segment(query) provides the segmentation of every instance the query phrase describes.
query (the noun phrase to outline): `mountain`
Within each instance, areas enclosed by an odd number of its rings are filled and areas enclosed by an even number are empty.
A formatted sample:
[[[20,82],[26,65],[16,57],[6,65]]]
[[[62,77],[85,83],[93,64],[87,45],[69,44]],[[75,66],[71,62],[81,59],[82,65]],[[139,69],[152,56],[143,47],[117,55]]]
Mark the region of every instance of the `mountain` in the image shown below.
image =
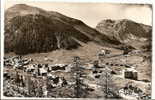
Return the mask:
[[[151,44],[152,38],[151,40],[152,34],[152,27],[150,26],[139,23],[137,23],[131,20],[125,19],[119,20],[115,20],[107,19],[102,21],[97,24],[96,29],[97,30],[103,34],[109,37],[110,39],[119,41],[123,44],[129,45],[138,49],[140,49],[144,47],[150,46]]]
[[[90,41],[92,41],[101,45],[106,45],[110,44],[112,45],[116,45],[120,44],[120,42],[116,40],[111,39],[107,36],[90,27],[81,21],[73,18],[68,17],[57,12],[51,11],[46,11],[42,9],[36,7],[32,7],[24,4],[17,4],[12,7],[7,9],[5,12],[5,49],[6,53],[11,51],[16,53],[17,54],[25,54],[39,52],[46,52],[58,49],[73,49],[79,47],[82,43],[86,43]]]

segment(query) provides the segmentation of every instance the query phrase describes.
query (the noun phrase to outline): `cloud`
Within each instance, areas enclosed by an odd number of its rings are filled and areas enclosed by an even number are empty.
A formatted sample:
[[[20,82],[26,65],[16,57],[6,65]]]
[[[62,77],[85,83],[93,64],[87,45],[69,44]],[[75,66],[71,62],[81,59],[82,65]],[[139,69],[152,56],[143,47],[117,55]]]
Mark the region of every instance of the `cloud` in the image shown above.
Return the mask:
[[[82,20],[84,22],[88,25],[92,27],[94,27],[98,24],[97,23],[104,19],[128,19],[141,23],[149,25],[152,25],[152,5],[146,4],[126,4],[102,3],[68,3],[48,2],[36,2],[32,1],[30,2],[21,1],[15,2],[7,1],[6,4],[6,9],[14,5],[15,4],[24,3],[29,5],[34,6],[50,11],[56,11],[65,15],[71,17]]]
[[[150,6],[146,5],[142,5],[144,6],[135,6],[129,7],[125,9],[125,17],[129,19],[131,19],[137,22],[142,23],[149,25],[152,25],[152,9],[150,9]]]

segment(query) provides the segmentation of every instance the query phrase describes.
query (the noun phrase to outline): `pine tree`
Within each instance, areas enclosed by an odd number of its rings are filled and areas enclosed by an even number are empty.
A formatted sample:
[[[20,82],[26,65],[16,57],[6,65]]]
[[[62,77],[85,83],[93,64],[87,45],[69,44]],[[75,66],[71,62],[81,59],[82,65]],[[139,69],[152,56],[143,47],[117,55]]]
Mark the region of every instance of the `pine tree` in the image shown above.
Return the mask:
[[[101,91],[103,91],[103,96],[106,98],[118,98],[119,97],[117,87],[116,88],[115,84],[113,80],[113,77],[111,73],[111,69],[110,69],[106,66],[103,71],[100,78],[98,83],[97,84],[101,86]]]
[[[73,65],[74,66],[72,70],[75,82],[74,89],[74,96],[77,98],[82,98],[87,97],[88,93],[87,89],[86,91],[87,85],[85,84],[84,83],[83,75],[85,74],[83,68],[80,67],[80,59],[77,55],[75,58],[74,56]]]

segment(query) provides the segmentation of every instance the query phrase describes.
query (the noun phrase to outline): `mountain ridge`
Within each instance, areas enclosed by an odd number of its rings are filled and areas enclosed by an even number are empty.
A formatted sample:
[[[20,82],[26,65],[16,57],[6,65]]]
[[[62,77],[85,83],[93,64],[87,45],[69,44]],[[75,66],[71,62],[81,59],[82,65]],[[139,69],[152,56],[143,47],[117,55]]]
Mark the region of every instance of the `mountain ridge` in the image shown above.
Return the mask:
[[[152,41],[151,37],[152,39],[152,27],[148,25],[140,24],[142,23],[137,23],[131,20],[125,19],[117,20],[105,19],[107,20],[103,20],[97,24],[96,29],[97,30],[101,33],[107,36],[113,40],[117,40],[124,44],[129,44],[130,46],[130,43],[139,42],[143,42],[143,43],[151,41],[150,42]],[[135,47],[137,46],[133,45],[131,46]],[[140,47],[141,49],[141,46]]]
[[[42,9],[36,7],[32,7],[24,4],[18,4],[8,9],[7,9],[5,13],[5,51],[8,52],[12,51],[17,53],[18,54],[24,54],[36,52],[46,52],[51,51],[57,49],[72,49],[76,48],[81,45],[79,44],[81,43],[77,43],[76,39],[79,41],[86,43],[90,41],[93,41],[100,44],[101,45],[106,45],[111,43],[112,41],[111,45],[120,44],[119,42],[114,40],[114,41],[109,39],[108,37],[104,35],[99,33],[97,30],[90,27],[83,22],[79,20],[72,18],[68,17],[57,12],[50,11],[46,11]],[[51,43],[46,43],[49,44],[47,47],[45,42],[42,43],[37,40],[43,41],[47,41],[44,38],[40,39],[40,37],[43,33],[48,35],[43,37],[50,41],[57,47],[50,46]],[[23,42],[23,45],[26,45],[26,49],[22,48],[21,42]],[[59,37],[57,33],[61,33]],[[52,36],[50,40],[49,40],[49,36]],[[39,29],[42,33],[38,32]],[[38,37],[34,38],[33,35]],[[27,42],[30,41],[30,40],[35,42]],[[40,50],[38,49],[36,48],[40,48]],[[43,24],[45,25],[40,25]],[[66,38],[61,38],[64,37]],[[40,46],[35,46],[38,45]]]
[[[37,7],[33,7],[25,4],[17,4],[12,7],[8,8],[5,13],[5,51],[8,52],[14,52],[18,54],[24,54],[36,52],[46,52],[58,49],[73,49],[77,48],[83,45],[80,43],[86,43],[87,45],[87,42],[92,41],[99,45],[104,46],[118,48],[120,49],[128,47],[134,49],[134,48],[138,49],[149,47],[147,48],[151,48],[152,34],[151,35],[152,29],[152,27],[150,26],[139,23],[137,23],[131,20],[125,19],[117,20],[113,20],[109,19],[103,20],[97,24],[96,29],[92,28],[80,20],[73,18],[67,16],[55,11],[47,11]],[[22,47],[21,42],[23,42],[23,45],[27,45],[26,50]],[[139,42],[143,42],[140,44],[134,45]],[[44,36],[44,39],[39,37]],[[41,41],[47,41],[45,42],[39,42]],[[27,42],[29,41],[34,41],[32,42]],[[46,36],[44,35],[42,34],[46,34]],[[32,36],[37,36],[37,39],[36,37]],[[37,31],[40,30],[41,32]]]

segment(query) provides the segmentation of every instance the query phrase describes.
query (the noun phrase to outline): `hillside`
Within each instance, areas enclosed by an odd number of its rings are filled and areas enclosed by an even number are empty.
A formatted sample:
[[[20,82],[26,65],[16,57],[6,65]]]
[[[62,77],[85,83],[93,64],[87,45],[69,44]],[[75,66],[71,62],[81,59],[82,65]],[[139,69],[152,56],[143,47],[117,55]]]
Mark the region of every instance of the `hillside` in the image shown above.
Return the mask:
[[[104,20],[99,23],[98,24],[96,27],[97,30],[103,34],[107,36],[111,39],[113,40],[117,40],[121,42],[122,43],[130,45],[137,48],[141,48],[146,45],[150,45],[151,43],[152,31],[152,27],[150,26],[139,23],[137,23],[133,21],[125,19],[120,20],[116,20],[106,19],[108,20]]]
[[[78,31],[73,28],[71,27],[73,26],[66,25],[58,21],[52,20],[49,19],[41,15],[27,15],[25,16],[17,16],[10,20],[11,24],[9,24],[6,28],[6,34],[10,35],[11,33],[15,33],[12,35],[12,39],[14,40],[8,40],[11,36],[10,37],[6,37],[6,42],[12,43],[14,43],[11,45],[10,43],[10,47],[7,47],[8,45],[7,46],[6,44],[6,48],[10,48],[13,46],[15,48],[12,48],[17,53],[22,53],[27,54],[25,53],[42,52],[42,51],[46,52],[50,50],[53,50],[61,48],[68,49],[75,48],[81,44],[77,43],[74,39],[73,41],[72,36],[80,41],[85,42],[89,41],[89,38],[82,34]],[[62,27],[57,27],[57,26],[61,26]]]
[[[12,51],[18,54],[24,54],[38,52],[46,52],[58,49],[72,49],[76,48],[82,44],[80,43],[87,43],[88,41],[92,41],[101,45],[105,45],[112,44],[110,45],[121,44],[118,41],[109,39],[108,37],[103,34],[100,33],[94,29],[88,26],[81,21],[73,18],[68,17],[57,12],[51,11],[46,11],[42,9],[34,7],[29,6],[24,4],[18,4],[6,10],[5,15],[5,51],[8,52]]]

